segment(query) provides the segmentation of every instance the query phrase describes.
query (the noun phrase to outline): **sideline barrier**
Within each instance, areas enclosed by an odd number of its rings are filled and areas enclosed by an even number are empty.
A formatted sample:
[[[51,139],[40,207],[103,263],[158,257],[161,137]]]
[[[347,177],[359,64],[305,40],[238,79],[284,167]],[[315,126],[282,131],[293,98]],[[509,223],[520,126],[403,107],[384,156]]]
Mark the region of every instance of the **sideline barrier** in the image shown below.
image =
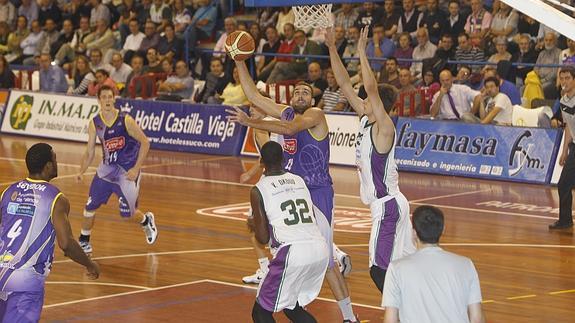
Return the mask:
[[[116,99],[116,106],[129,113],[141,127],[150,139],[151,147],[155,149],[226,155],[238,155],[246,128],[227,121],[226,107],[222,106],[198,105],[175,102],[149,101],[125,99]],[[88,122],[100,111],[95,97],[73,96],[14,90],[10,94],[2,123],[1,131],[5,133],[84,142],[88,141]]]

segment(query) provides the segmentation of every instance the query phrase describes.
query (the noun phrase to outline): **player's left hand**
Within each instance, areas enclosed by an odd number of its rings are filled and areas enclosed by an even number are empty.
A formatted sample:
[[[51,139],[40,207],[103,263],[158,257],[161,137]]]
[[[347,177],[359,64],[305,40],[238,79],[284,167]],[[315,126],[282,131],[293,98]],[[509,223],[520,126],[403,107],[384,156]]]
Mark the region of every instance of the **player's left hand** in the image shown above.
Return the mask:
[[[359,40],[358,41],[358,50],[365,50],[366,47],[368,42],[369,27],[363,27],[361,31]]]
[[[236,122],[243,125],[247,126],[250,119],[248,115],[240,108],[234,106],[232,111],[230,108],[225,111],[230,115],[227,117],[229,121]]]
[[[133,168],[129,170],[126,175],[126,178],[131,181],[136,181],[137,178],[139,174],[139,169]]]

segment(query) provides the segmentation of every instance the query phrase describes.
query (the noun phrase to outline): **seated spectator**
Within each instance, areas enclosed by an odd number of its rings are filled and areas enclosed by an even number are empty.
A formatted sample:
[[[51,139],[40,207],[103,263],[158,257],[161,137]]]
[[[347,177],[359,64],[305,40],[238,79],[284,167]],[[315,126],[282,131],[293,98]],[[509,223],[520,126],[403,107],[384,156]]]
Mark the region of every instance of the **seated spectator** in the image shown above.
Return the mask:
[[[399,80],[399,65],[397,59],[394,57],[390,57],[385,61],[385,65],[380,72],[378,84],[388,84],[398,88],[401,86]]]
[[[471,83],[472,69],[467,65],[461,65],[458,70],[455,78],[454,81],[455,84],[459,84],[466,85],[470,87],[471,87]]]
[[[129,76],[132,71],[132,69],[128,64],[124,63],[124,59],[120,53],[114,53],[112,57],[111,64],[113,68],[110,74],[111,78],[115,82],[117,86],[124,87]]]
[[[146,54],[147,64],[144,68],[147,74],[148,73],[161,73],[162,71],[161,60],[160,62],[156,48],[149,48]]]
[[[312,87],[313,91],[312,95],[315,102],[319,103],[322,97],[324,91],[328,86],[327,81],[322,78],[322,70],[320,64],[316,62],[313,62],[308,65],[308,70],[307,79],[304,81]]]
[[[70,1],[58,1],[60,8],[62,12],[62,19],[71,19],[73,26],[78,26],[81,17],[91,17],[92,6],[89,1],[83,0],[72,0]]]
[[[224,47],[227,36],[233,32],[237,30],[237,21],[232,17],[228,17],[224,19],[224,31],[216,43],[213,50],[214,50],[213,57],[223,58],[226,56],[225,51],[225,47]],[[257,47],[257,42],[256,45]]]
[[[532,64],[536,62],[538,56],[537,54],[531,45],[530,37],[524,33],[518,37],[519,51],[515,55],[515,57],[511,60],[518,63],[523,63]],[[518,88],[522,88],[527,74],[533,70],[533,66],[518,65],[516,68],[516,84]]]
[[[470,113],[473,115],[478,112],[482,98],[480,93],[465,85],[453,84],[453,77],[450,70],[445,70],[440,73],[440,80],[441,86],[440,91],[435,94],[433,98],[430,110],[431,117],[447,120],[462,120],[462,116]]]
[[[103,69],[95,71],[95,81],[90,82],[88,89],[88,96],[97,96],[98,91],[102,86],[106,86],[111,87],[116,97],[119,93],[119,92],[116,84],[107,71]]]
[[[44,53],[39,56],[40,76],[40,91],[44,92],[67,93],[68,85],[65,74],[62,68],[57,65],[51,65],[52,61],[51,57],[49,53]]]
[[[291,54],[294,50],[296,46],[296,42],[294,38],[295,32],[295,28],[293,24],[289,23],[284,25],[284,38],[281,43],[277,52],[279,54]],[[266,81],[275,67],[277,63],[282,62],[291,62],[292,58],[290,57],[283,57],[274,57],[271,62],[264,67],[260,72],[258,76],[258,80]]]
[[[233,73],[233,81],[228,83],[224,89],[221,94],[216,93],[215,98],[221,102],[221,104],[231,106],[236,106],[249,105],[249,102],[244,92],[240,83],[239,74],[236,68],[234,66]]]
[[[401,68],[399,71],[399,88],[398,86],[400,100],[399,104],[403,106],[403,114],[399,114],[404,116],[417,115],[421,114],[422,111],[421,106],[421,97],[420,93],[416,91],[417,89],[414,85],[412,80],[412,76],[410,70],[406,68]],[[403,96],[403,102],[401,102],[402,94],[408,94]],[[412,115],[412,108],[414,109]]]
[[[360,9],[355,25],[360,30],[365,27],[369,28],[369,35],[372,35],[374,25],[382,20],[383,12],[380,8],[375,6],[374,2],[363,2],[362,8]]]
[[[17,12],[16,8],[10,1],[6,0],[0,0],[0,22],[4,22],[9,26],[14,26],[16,21],[17,16]]]
[[[135,0],[122,0],[122,4],[117,7],[117,9],[119,16],[119,20],[117,24],[118,29],[120,33],[120,44],[125,44],[127,38],[130,33],[129,24],[132,19],[136,19],[137,13],[138,8]]]
[[[216,26],[217,10],[215,4],[210,3],[210,0],[198,0],[198,8],[195,12],[190,23],[186,29],[184,39],[186,39],[191,50],[195,50],[197,41],[200,40],[209,39],[212,35]]]
[[[100,69],[104,69],[108,71],[112,71],[113,67],[111,65],[104,62],[103,59],[102,51],[100,49],[96,48],[90,51],[90,69],[93,71]]]
[[[451,35],[452,39],[456,40],[459,35],[464,32],[464,28],[468,17],[464,15],[460,10],[460,5],[459,0],[450,0],[448,5],[448,9],[449,15],[446,22],[443,26],[442,34],[446,34]]]
[[[159,43],[160,38],[160,34],[156,32],[156,28],[154,23],[150,21],[145,22],[144,32],[145,36],[142,40],[138,52],[139,55],[146,55],[148,49],[157,47]],[[207,1],[203,0],[201,1]]]
[[[279,49],[281,44],[281,39],[280,41],[279,35],[275,27],[268,27],[266,30],[266,36],[267,42],[263,46],[262,53],[267,54],[273,54],[277,53]],[[262,73],[262,71],[269,69],[270,64],[274,63],[275,65],[274,57],[270,55],[270,56],[267,55],[262,57],[258,62],[257,60],[256,75],[259,77]]]
[[[326,111],[344,111],[347,106],[347,101],[336,81],[333,71],[329,68],[326,72],[326,78],[328,86],[324,91],[320,100],[317,107]]]
[[[62,46],[55,55],[55,62],[59,65],[66,64],[74,60],[76,55],[79,54],[86,55],[86,47],[84,42],[87,37],[91,34],[91,30],[89,24],[89,17],[80,17],[79,28],[74,33],[73,38],[71,42],[63,45]]]
[[[346,30],[341,27],[335,27],[334,30],[335,41],[338,53],[340,57],[343,57],[344,52],[347,46],[348,41],[347,40],[345,36],[346,34]],[[323,38],[322,43],[326,40],[324,39]]]
[[[46,20],[44,27],[44,33],[38,44],[38,49],[39,53],[51,53],[51,49],[58,39],[61,33],[57,29],[57,24],[50,18]]]
[[[279,13],[280,12],[276,9],[271,7],[266,7],[261,10],[257,18],[257,22],[262,30],[268,30],[266,29],[272,26],[275,30]]]
[[[8,41],[10,33],[10,28],[6,22],[2,21],[0,21],[0,54],[6,54],[8,51]]]
[[[412,55],[414,60],[422,60],[434,57],[435,53],[437,49],[437,46],[430,42],[428,32],[426,28],[419,28],[416,33],[417,40],[418,44],[414,49]],[[410,70],[415,79],[421,79],[421,75],[423,66],[423,62],[418,62],[411,65]]]
[[[97,28],[98,20],[105,20],[106,25],[110,25],[111,21],[111,16],[109,8],[104,4],[103,5],[102,0],[90,0],[90,4],[92,5],[92,8],[90,16],[90,24],[91,28]]]
[[[173,61],[166,58],[165,58],[161,60],[162,72],[163,73],[167,75],[170,75],[174,73],[174,70]]]
[[[109,23],[104,19],[97,20],[95,31],[86,37],[83,42],[80,46],[80,48],[84,47],[86,50],[91,51],[97,49],[101,51],[102,55],[106,55],[107,51],[113,47],[115,43],[115,37],[112,31],[109,27]]]
[[[429,70],[423,70],[423,76],[422,81],[417,88],[425,91],[425,99],[426,109],[430,106],[434,95],[438,92],[441,86],[435,78],[433,71]]]
[[[157,49],[160,59],[167,58],[171,60],[182,60],[184,51],[184,44],[182,40],[176,37],[174,29],[174,26],[170,23],[164,26],[164,35],[160,39]]]
[[[412,220],[417,250],[414,254],[392,261],[386,273],[383,294],[383,305],[386,309],[384,322],[389,323],[406,322],[484,322],[481,306],[482,299],[479,280],[476,269],[470,259],[445,251],[437,245],[444,230],[444,217],[442,211],[432,206],[420,206],[413,213]]]
[[[175,31],[178,36],[182,36],[189,25],[192,19],[192,15],[188,9],[185,5],[183,0],[174,0],[172,6],[172,22],[174,26]]]
[[[131,61],[131,57],[138,51],[140,50],[143,39],[147,36],[144,33],[140,32],[139,27],[138,20],[134,18],[130,20],[128,26],[129,26],[130,34],[127,36],[121,51],[121,53],[124,57],[126,62]]]
[[[399,14],[395,10],[395,6],[393,0],[385,0],[384,5],[384,10],[382,15],[382,19],[386,37],[394,40],[397,33],[399,18],[400,18]],[[411,36],[410,41],[411,43]]]
[[[186,100],[191,99],[194,89],[194,81],[189,72],[187,65],[184,61],[181,60],[176,63],[176,75],[169,76],[164,82],[160,84],[159,89],[159,93],[161,94],[158,99],[160,100],[177,101]]]
[[[567,48],[562,51],[561,53],[562,63],[565,64],[575,64],[575,41],[570,39],[567,39]]]
[[[152,94],[153,80],[142,78],[145,74],[144,67],[144,58],[137,54],[132,57],[131,65],[132,71],[128,77],[126,82],[126,86],[122,92],[122,97],[150,97]]]
[[[419,27],[424,27],[428,30],[429,36],[430,41],[434,44],[438,44],[442,32],[445,28],[444,26],[447,22],[447,17],[444,12],[439,9],[438,4],[438,0],[427,0],[426,10],[423,14],[423,16],[421,21]]]
[[[84,56],[80,55],[76,57],[74,64],[74,68],[72,73],[72,77],[74,81],[74,85],[68,89],[68,94],[80,95],[87,94],[89,85],[96,80],[95,76],[93,72],[90,68],[89,60]]]
[[[251,23],[249,27],[249,33],[252,37],[254,40],[255,45],[254,58],[256,64],[256,66],[259,61],[264,59],[264,57],[260,55],[263,50],[263,46],[268,42],[264,38],[258,24],[256,23]]]
[[[472,46],[482,48],[484,43],[485,37],[489,34],[492,19],[492,15],[488,11],[484,9],[483,4],[483,0],[471,0],[471,13],[468,17],[464,29],[467,34],[468,34],[471,41]]]
[[[511,125],[512,123],[513,106],[509,98],[504,94],[499,91],[499,80],[495,77],[490,77],[485,80],[485,101],[479,111],[479,118],[474,115],[468,114],[464,116],[465,122],[474,123],[506,125]]]
[[[18,16],[22,16],[26,18],[26,22],[27,22],[26,28],[31,28],[31,24],[33,20],[38,20],[39,9],[38,6],[38,2],[34,0],[22,0],[21,3],[20,7],[16,9],[18,9]]]
[[[295,20],[295,16],[293,10],[289,7],[282,7],[278,14],[277,19],[277,21],[275,27],[280,33],[280,35],[285,36],[285,28],[284,30],[285,25],[290,24],[294,24]]]
[[[539,78],[545,95],[545,99],[554,99],[558,97],[557,88],[556,89],[557,81],[558,67],[535,67],[534,70]],[[536,62],[537,65],[550,64],[561,64],[561,49],[557,48],[556,44],[557,42],[557,38],[555,33],[547,33],[544,38],[545,48],[540,52]]]
[[[506,95],[510,100],[513,105],[521,105],[522,103],[521,99],[521,95],[516,85],[506,80],[501,78],[501,77],[498,73],[496,68],[492,67],[486,67],[484,70],[484,82],[489,78],[495,77],[499,81],[498,87],[500,92]]]
[[[40,26],[44,26],[47,19],[51,19],[56,22],[57,21],[61,21],[62,15],[61,11],[57,5],[54,0],[39,0],[38,3],[40,7],[38,15],[38,21]]]
[[[0,89],[13,89],[15,86],[15,75],[10,68],[8,63],[6,59],[3,54],[2,56],[0,53]]]
[[[64,20],[60,34],[56,41],[50,46],[50,50],[51,56],[55,57],[57,53],[63,45],[71,43],[74,37],[74,29],[72,20],[67,19]]]
[[[496,49],[496,53],[491,56],[488,60],[488,62],[495,63],[499,63],[499,61],[509,61],[512,59],[512,55],[508,52],[507,47],[507,40],[502,37],[498,37],[492,41],[494,42]]]
[[[277,62],[267,80],[268,83],[274,83],[279,81],[296,79],[306,72],[308,63],[307,57],[298,57],[289,62]],[[302,30],[295,31],[294,37],[296,45],[291,54],[308,55],[321,55],[321,49],[319,45],[312,41],[308,41],[305,34]]]
[[[385,36],[385,32],[384,28],[382,24],[376,23],[373,27],[373,32],[372,30],[373,37],[368,43],[366,49],[366,54],[368,58],[387,58],[393,56],[395,50],[395,46],[394,42]],[[380,71],[383,65],[383,60],[371,60],[370,62],[371,66],[374,71]]]
[[[524,14],[520,14],[518,24],[518,33],[515,38],[515,42],[518,43],[517,35],[526,35],[533,41],[537,40],[538,33],[540,28],[540,23],[531,17]]]
[[[213,57],[210,63],[210,72],[207,74],[204,87],[197,97],[196,102],[203,103],[212,103],[216,101],[215,98],[216,93],[222,93],[226,85],[226,78],[224,73],[224,69],[222,61],[218,58]]]
[[[411,36],[407,33],[402,33],[399,37],[399,47],[397,47],[394,53],[393,57],[400,59],[402,61],[398,63],[400,67],[410,68],[412,63],[409,60],[413,59],[413,48],[411,45]]]
[[[408,32],[412,38],[416,38],[416,33],[420,26],[422,21],[423,15],[414,5],[414,0],[402,0],[402,9],[403,9],[398,22],[398,33]]]
[[[519,18],[519,14],[508,5],[500,0],[498,10],[493,16],[489,33],[491,37],[495,39],[498,37],[500,37],[507,41],[511,41],[516,34],[517,34],[517,30]]]
[[[136,16],[135,18],[137,19],[140,26],[145,26],[146,22],[148,21],[150,17],[149,18],[150,9],[152,5],[152,0],[141,0],[141,3],[136,5]]]
[[[357,57],[357,45],[360,34],[358,27],[352,26],[347,32],[348,36],[347,37],[347,44],[342,57],[348,58],[349,57],[353,58]],[[345,62],[346,69],[351,77],[355,76],[359,71],[359,59],[352,59]]]
[[[459,35],[458,40],[459,45],[456,50],[455,55],[455,60],[460,61],[465,61],[467,65],[469,62],[480,62],[485,61],[483,51],[473,45],[470,39],[468,34],[464,33],[464,34]],[[482,67],[479,65],[475,65],[471,68],[474,73],[478,73]],[[479,1],[475,0],[473,1]]]
[[[28,36],[30,32],[27,27],[28,23],[25,16],[18,16],[17,21],[16,29],[8,36],[7,53],[4,58],[10,63],[22,62],[21,61],[23,53],[20,43]]]
[[[34,57],[40,54],[38,46],[44,34],[42,30],[38,21],[33,21],[31,27],[31,31],[29,35],[25,38],[24,38],[20,44],[23,53],[22,58],[22,63],[25,65],[33,65],[36,63]]]
[[[340,9],[333,13],[335,17],[334,23],[334,27],[342,27],[346,32],[350,27],[354,26],[359,14],[358,10],[354,6],[352,3],[343,3]]]
[[[449,34],[444,34],[441,38],[436,51],[435,56],[436,57],[442,60],[454,60],[455,58],[455,53],[456,49],[455,49],[453,37]]]
[[[172,12],[170,6],[162,0],[154,0],[149,12],[150,20],[157,26],[156,31],[159,33],[163,32],[166,25],[171,22],[172,18]]]

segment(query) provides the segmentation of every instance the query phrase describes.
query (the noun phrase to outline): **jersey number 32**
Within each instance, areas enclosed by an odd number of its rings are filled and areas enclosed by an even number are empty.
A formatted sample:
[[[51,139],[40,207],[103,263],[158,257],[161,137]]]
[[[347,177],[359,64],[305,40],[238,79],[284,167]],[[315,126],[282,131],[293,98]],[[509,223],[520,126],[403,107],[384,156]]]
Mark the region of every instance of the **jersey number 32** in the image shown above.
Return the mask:
[[[288,212],[288,217],[284,218],[284,223],[289,226],[298,224],[299,223],[313,223],[313,219],[309,213],[310,210],[306,200],[304,199],[298,199],[294,200],[288,200],[282,203],[280,207],[283,212]]]

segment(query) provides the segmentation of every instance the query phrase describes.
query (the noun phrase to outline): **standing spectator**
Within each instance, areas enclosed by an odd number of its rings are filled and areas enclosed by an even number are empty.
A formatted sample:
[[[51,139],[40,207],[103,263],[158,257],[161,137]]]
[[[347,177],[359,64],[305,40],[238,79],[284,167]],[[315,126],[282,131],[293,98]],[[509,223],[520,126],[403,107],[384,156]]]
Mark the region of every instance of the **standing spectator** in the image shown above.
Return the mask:
[[[398,33],[408,32],[412,38],[416,38],[416,33],[421,23],[423,16],[423,14],[416,9],[414,5],[414,0],[403,0],[403,9],[398,24]]]
[[[170,60],[182,60],[183,58],[184,47],[183,40],[177,38],[175,33],[174,26],[169,22],[164,28],[164,36],[161,37],[157,48],[160,59],[168,58]]]
[[[440,80],[441,86],[440,91],[434,95],[430,111],[431,116],[435,118],[450,120],[461,120],[467,114],[476,114],[479,109],[481,102],[481,94],[478,92],[465,85],[457,84],[453,84],[453,77],[450,70],[445,70],[440,73]]]
[[[44,53],[40,55],[39,63],[40,69],[40,91],[46,92],[67,93],[68,85],[65,74],[62,68],[56,65],[51,64],[52,61],[49,53]]]
[[[104,69],[108,71],[110,71],[114,68],[109,64],[104,62],[103,59],[102,51],[100,49],[96,48],[90,51],[90,69],[93,71],[101,69]]]
[[[360,10],[355,24],[358,28],[360,30],[365,27],[369,28],[369,35],[372,35],[373,29],[372,29],[375,24],[380,23],[382,18],[383,14],[380,9],[375,6],[373,2],[363,2],[362,10]]]
[[[397,59],[394,57],[389,57],[385,62],[385,67],[380,71],[379,80],[378,84],[388,84],[400,89],[401,85],[399,79],[399,68]]]
[[[163,91],[163,95],[159,97],[160,100],[165,99],[172,101],[178,101],[191,99],[194,89],[194,81],[189,72],[187,65],[184,61],[181,60],[176,63],[176,75],[169,76],[164,82],[160,84],[159,89],[161,94]]]
[[[155,23],[157,27],[156,31],[159,33],[163,32],[166,25],[171,22],[172,18],[172,12],[169,6],[162,0],[154,0],[152,5],[150,8],[150,17],[151,21]]]
[[[17,14],[16,7],[8,0],[0,0],[0,22],[4,22],[8,24],[8,26],[12,27],[15,26],[16,19],[17,17],[16,12]]]
[[[562,51],[561,54],[561,59],[563,64],[575,64],[575,41],[570,39],[567,39],[567,48]]]
[[[184,4],[184,0],[173,0],[172,18],[172,22],[174,26],[177,35],[182,36],[186,29],[190,24],[192,19],[192,15],[188,9]]]
[[[127,36],[122,49],[121,52],[127,62],[131,61],[131,57],[140,49],[143,39],[147,36],[143,33],[139,29],[138,19],[131,19],[128,24],[130,32],[131,33]]]
[[[277,81],[296,79],[306,72],[308,63],[307,58],[303,57],[304,58],[296,58],[289,62],[279,62],[276,64],[267,81],[269,83],[274,83]],[[305,33],[301,30],[299,30],[294,33],[294,38],[296,45],[291,54],[308,55],[321,55],[321,49],[317,43],[307,40]]]
[[[326,72],[326,78],[328,86],[324,91],[320,100],[317,107],[326,111],[344,111],[347,106],[347,101],[336,81],[333,71],[329,68]]]
[[[132,71],[128,77],[126,83],[126,85],[122,93],[122,97],[128,97],[130,96],[137,97],[150,96],[152,91],[153,81],[149,81],[141,78],[144,74],[144,58],[137,54],[132,57],[131,64]]]
[[[473,45],[470,39],[468,34],[464,33],[458,37],[458,46],[455,53],[455,59],[458,61],[464,61],[466,65],[470,62],[480,62],[485,61],[483,51]],[[473,72],[477,72],[481,69],[481,65],[476,65],[472,67]]]
[[[426,28],[423,27],[418,29],[416,34],[418,45],[414,48],[412,56],[414,60],[422,60],[434,57],[438,47],[429,41],[429,36],[428,32]],[[414,62],[410,68],[411,72],[415,79],[421,79],[422,75],[423,62]]]
[[[20,43],[20,47],[21,47],[23,51],[22,60],[24,65],[35,65],[34,57],[40,54],[38,49],[38,45],[43,37],[44,32],[42,30],[38,21],[33,21],[30,34]]]
[[[210,67],[210,72],[206,76],[206,81],[204,86],[202,90],[197,97],[196,101],[200,103],[207,103],[214,102],[216,93],[221,93],[226,85],[226,78],[224,73],[224,69],[222,61],[218,58],[211,58]],[[275,31],[275,27],[268,27],[274,29]]]
[[[373,26],[373,36],[371,40],[368,44],[366,48],[366,54],[368,58],[387,58],[393,56],[395,50],[395,46],[394,42],[385,36],[385,31],[383,25],[378,23]],[[370,63],[373,70],[375,71],[379,71],[383,64],[383,60],[372,60]]]
[[[572,192],[575,182],[575,141],[573,140],[575,131],[575,68],[572,66],[565,66],[561,68],[559,75],[561,84],[563,90],[562,97],[560,101],[562,118],[565,125],[565,133],[563,141],[563,147],[559,159],[559,165],[563,166],[560,178],[558,184],[558,193],[560,202],[559,213],[559,219],[547,227],[551,230],[566,229],[573,227],[573,219],[572,210],[573,196]]]
[[[494,63],[498,63],[501,61],[509,61],[512,59],[512,55],[508,52],[507,40],[502,36],[498,36],[500,37],[496,37],[493,41],[495,45],[496,51],[488,60],[488,62]]]
[[[556,44],[557,42],[557,38],[555,33],[551,32],[546,34],[544,38],[544,44],[545,48],[540,52],[536,62],[537,65],[550,64],[561,64],[561,49],[557,48]],[[557,97],[556,83],[558,71],[558,67],[535,67],[534,70],[539,78],[545,95],[545,99],[553,99]]]
[[[15,75],[10,68],[8,63],[4,55],[0,55],[0,89],[13,89],[15,86]]]
[[[132,68],[128,64],[124,63],[124,59],[120,53],[113,53],[111,62],[113,68],[110,74],[111,77],[117,85],[124,86],[130,73],[132,72]]]
[[[343,54],[343,57],[347,58],[348,57],[354,58],[358,55],[357,51],[358,41],[360,34],[358,27],[352,26],[348,31],[347,44]],[[359,71],[359,59],[352,59],[346,62],[346,69],[351,77],[355,76]]]
[[[96,80],[93,72],[90,68],[89,60],[84,56],[80,55],[76,57],[74,67],[72,74],[73,79],[74,83],[73,87],[69,88],[68,94],[83,95],[88,93],[88,88],[91,83]]]
[[[90,2],[92,6],[92,8],[90,16],[90,26],[95,29],[99,20],[105,20],[107,26],[111,21],[111,16],[110,11],[108,7],[102,3],[102,0],[90,0]]]
[[[147,66],[146,64],[144,68],[147,74],[148,73],[161,73],[162,69],[161,62],[158,56],[158,52],[157,52],[156,48],[149,48],[146,54]]]
[[[279,54],[289,54],[293,52],[297,44],[294,38],[295,32],[295,28],[293,24],[289,23],[284,26],[284,39],[281,43],[277,52]],[[284,62],[290,62],[292,58],[288,57],[283,57],[274,57],[271,62],[264,66],[258,75],[258,79],[265,82],[269,77],[271,73],[275,67],[277,63]]]
[[[80,45],[80,48],[84,47],[86,50],[91,52],[92,50],[97,49],[104,55],[114,46],[115,42],[115,38],[113,33],[111,29],[109,28],[108,21],[104,19],[97,20],[97,25],[95,31],[89,35],[85,38],[83,44]]]
[[[432,206],[421,206],[414,210],[412,220],[416,238],[417,251],[413,254],[391,262],[385,279],[382,304],[386,309],[384,323],[398,323],[401,317],[401,323],[424,322],[463,322],[480,323],[484,322],[481,306],[482,300],[479,279],[473,263],[470,259],[443,250],[438,244],[444,229],[444,217],[442,211]]]
[[[41,53],[50,53],[53,45],[55,44],[59,37],[60,33],[57,29],[57,25],[52,19],[48,18],[45,22],[43,37],[41,39],[38,44],[38,51],[41,55]]]
[[[212,36],[216,24],[217,14],[217,9],[215,5],[209,2],[211,0],[198,0],[199,7],[194,14],[191,21],[186,30],[184,36],[191,50],[195,50],[197,41],[200,40],[208,39]]]
[[[313,91],[312,95],[315,103],[319,103],[322,97],[324,91],[328,86],[327,81],[322,78],[322,70],[320,64],[316,62],[311,62],[307,68],[308,72],[307,79],[304,81],[311,86]]]
[[[58,51],[55,56],[55,60],[56,64],[60,65],[69,62],[74,61],[76,54],[85,54],[86,50],[84,41],[91,33],[89,25],[89,17],[80,17],[80,28],[74,32],[73,40],[70,43],[62,45]]]
[[[424,14],[419,26],[427,28],[429,35],[430,41],[434,44],[438,44],[440,39],[441,33],[445,28],[447,21],[445,13],[441,11],[438,7],[438,0],[427,0],[427,9]]]
[[[227,36],[233,32],[237,30],[237,21],[232,17],[228,17],[224,19],[224,31],[216,43],[213,50],[214,50],[213,56],[216,57],[221,58],[225,57],[225,49],[224,47]],[[256,45],[257,47],[257,42]]]
[[[97,96],[99,89],[103,86],[107,86],[111,88],[116,97],[119,93],[116,84],[107,71],[103,69],[95,71],[95,81],[90,83],[88,88],[88,92],[87,92],[89,96]]]
[[[443,26],[444,28],[441,34],[448,34],[452,36],[452,38],[456,40],[459,35],[464,32],[464,28],[466,23],[467,17],[462,14],[460,10],[460,5],[458,0],[450,0],[448,7],[449,15],[446,22]]]
[[[160,35],[156,32],[156,28],[154,23],[148,20],[145,24],[144,32],[145,36],[142,40],[138,52],[141,55],[145,55],[149,48],[153,48],[157,47],[160,39]]]
[[[516,55],[516,57],[512,60],[518,63],[523,63],[532,64],[536,62],[538,56],[534,49],[532,48],[529,35],[527,34],[523,34],[518,37],[519,51]],[[516,83],[517,87],[522,88],[524,84],[527,74],[533,70],[533,66],[518,65],[516,68],[517,69],[516,76]]]
[[[31,22],[38,19],[39,10],[38,5],[36,0],[21,0],[22,3],[18,9],[18,16],[24,16],[27,20],[27,28],[31,28]]]
[[[280,33],[280,35],[285,36],[284,31],[284,26],[288,24],[293,24],[295,21],[295,16],[291,8],[292,7],[282,7],[281,10],[278,15],[277,22],[275,26],[276,28]]]
[[[265,32],[267,41],[263,46],[262,53],[267,54],[273,54],[277,53],[280,47],[281,43],[277,30],[272,26],[267,27]],[[263,70],[268,69],[270,64],[273,62],[274,58],[275,57],[266,55],[261,58],[257,63],[256,74],[259,78]]]
[[[487,11],[483,7],[483,0],[471,0],[471,8],[472,12],[468,17],[464,28],[467,34],[469,34],[473,46],[475,46],[483,49],[484,39],[488,34],[491,26],[492,15]]]
[[[347,31],[350,27],[354,26],[359,14],[358,10],[354,6],[353,4],[349,3],[344,3],[341,5],[341,9],[334,13],[335,15],[334,27],[341,27]]]
[[[20,43],[28,36],[30,32],[28,29],[28,23],[25,16],[19,16],[17,19],[17,25],[15,30],[9,35],[8,42],[8,53],[4,58],[10,63],[22,62],[21,61],[23,53]]]
[[[518,13],[505,3],[499,0],[499,8],[493,18],[491,22],[490,34],[495,40],[497,37],[501,37],[507,41],[511,41],[517,32],[519,17]]]
[[[385,31],[385,35],[387,38],[394,39],[397,33],[399,20],[400,18],[399,14],[395,11],[395,7],[393,1],[394,0],[386,0],[384,3],[384,11],[382,15],[383,24]],[[410,41],[411,43],[411,38]]]

